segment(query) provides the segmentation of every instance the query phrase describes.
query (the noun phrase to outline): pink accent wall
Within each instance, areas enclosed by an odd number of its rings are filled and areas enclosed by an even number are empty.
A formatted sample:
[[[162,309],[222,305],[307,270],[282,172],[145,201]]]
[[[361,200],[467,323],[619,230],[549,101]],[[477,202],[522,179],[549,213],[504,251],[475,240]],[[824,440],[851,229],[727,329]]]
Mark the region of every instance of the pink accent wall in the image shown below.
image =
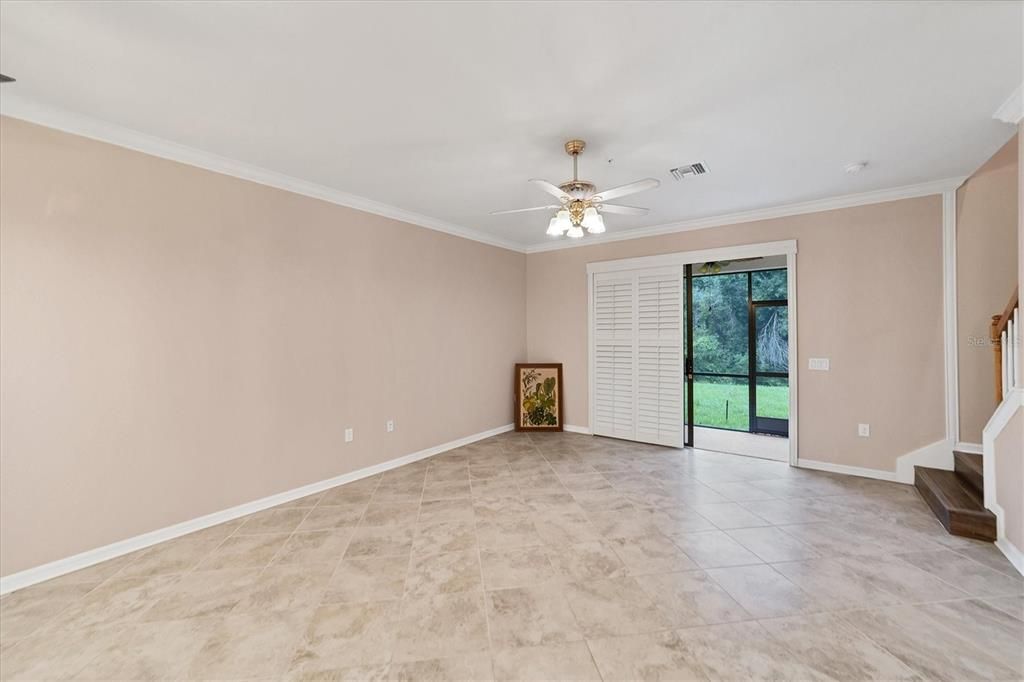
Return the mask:
[[[524,255],[3,117],[0,122],[0,420],[0,575],[10,573],[510,423],[512,365],[525,359]],[[343,443],[344,427],[355,428],[354,443]],[[385,433],[385,420],[396,420],[396,432]]]

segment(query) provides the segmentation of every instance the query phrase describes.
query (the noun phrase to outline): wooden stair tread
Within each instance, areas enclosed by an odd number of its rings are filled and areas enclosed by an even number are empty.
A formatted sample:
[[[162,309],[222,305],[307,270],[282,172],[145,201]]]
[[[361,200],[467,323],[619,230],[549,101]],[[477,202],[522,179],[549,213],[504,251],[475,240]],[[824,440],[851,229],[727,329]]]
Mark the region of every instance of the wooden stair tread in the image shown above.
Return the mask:
[[[984,508],[982,492],[969,483],[958,472],[924,467],[915,467],[915,485],[946,529],[953,534],[987,540],[995,540],[995,517],[991,512]]]
[[[954,470],[960,476],[972,487],[976,490],[978,497],[983,500],[984,481],[983,466],[983,459],[981,455],[959,451],[954,451]]]

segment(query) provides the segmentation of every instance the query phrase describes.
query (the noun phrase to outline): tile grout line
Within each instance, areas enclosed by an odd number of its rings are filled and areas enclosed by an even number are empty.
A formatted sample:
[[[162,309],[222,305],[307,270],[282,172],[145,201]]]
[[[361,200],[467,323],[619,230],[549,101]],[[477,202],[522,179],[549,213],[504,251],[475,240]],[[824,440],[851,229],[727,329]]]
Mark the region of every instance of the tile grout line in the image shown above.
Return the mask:
[[[154,546],[138,551],[138,556],[124,565],[108,577],[101,580],[83,594],[68,602],[63,608],[48,619],[42,621],[39,625],[24,636],[17,639],[17,643],[41,632],[54,623],[71,608],[82,601],[105,585],[118,579],[130,579],[130,576],[121,576],[125,571],[141,559],[152,550]],[[239,524],[234,530],[222,539],[211,552],[215,551],[232,535],[243,525]],[[176,580],[194,570],[195,566],[179,574],[161,574],[164,575],[177,575]],[[166,542],[172,542],[179,538],[175,538]],[[197,566],[202,559],[195,562]],[[69,583],[73,585],[77,583]]]
[[[898,653],[848,619],[849,613],[868,611],[886,611],[886,607],[881,609],[864,609],[848,610],[844,612],[837,612],[837,616],[844,622],[912,670],[920,674],[923,678],[927,679],[927,674]],[[961,645],[979,653],[982,659],[994,663],[1000,667],[1005,667],[1002,662],[990,656],[980,648],[952,633]],[[939,623],[935,626],[948,633],[953,632]],[[911,604],[893,607],[887,607],[888,609],[897,608],[914,608]]]
[[[981,602],[1002,597],[1004,595],[980,597],[965,592],[965,596],[951,599],[910,603],[906,602],[889,607],[883,607],[872,609],[848,608],[816,611],[788,614],[783,616],[764,618],[757,618],[750,614],[751,619],[737,622],[756,622],[764,628],[761,621],[782,618],[802,618],[817,614],[834,614],[840,617],[842,621],[863,635],[861,631],[851,624],[843,615],[861,611],[882,611],[888,608],[916,608],[933,604],[954,604],[969,601]],[[928,543],[935,545],[934,549],[920,549],[911,551],[930,552],[937,552],[944,551],[949,552],[969,561],[973,565],[981,566],[988,572],[1003,574],[996,569],[985,564],[971,556],[963,553],[957,548],[949,547],[931,539],[928,530],[915,528],[915,525],[905,525],[895,520],[899,525],[899,532],[915,542]],[[629,460],[637,465],[633,470],[625,469],[616,472],[604,471],[595,469],[595,474],[601,476],[614,489],[618,490],[608,475],[612,475],[617,478],[634,474],[652,482],[658,482],[658,465],[652,464],[640,467],[641,463],[647,462],[645,458],[637,457]],[[488,592],[484,580],[482,565],[482,548],[480,544],[478,528],[474,509],[473,531],[476,542],[476,550],[481,582],[481,591],[484,599],[483,608],[488,640],[488,646],[491,653],[491,670],[493,675],[495,671],[494,656],[495,652],[492,637],[490,620],[487,605]],[[299,527],[313,512],[318,507],[326,507],[331,505],[323,504],[326,490],[314,503],[311,507],[306,508],[302,518],[282,544],[274,553],[269,562],[261,568],[257,574],[257,579],[265,574],[268,569],[275,565],[275,561],[279,560],[289,542],[300,532]],[[144,550],[139,556],[118,569],[108,577],[99,582],[82,595],[68,604],[60,612],[45,623],[49,624],[58,618],[81,599],[85,598],[103,585],[122,577],[124,572],[132,565],[144,557],[148,550]],[[376,497],[377,492],[382,486],[383,477],[379,475],[370,495],[370,500],[366,504],[360,517],[352,528],[352,532],[335,566],[335,572],[342,561],[355,534],[355,530],[362,527],[368,510]],[[849,498],[850,504],[847,509],[856,510],[855,500],[860,500],[860,504],[865,504],[874,495],[862,494],[851,493],[839,495],[821,495],[817,497],[776,498],[780,501],[799,500],[830,500],[836,498]],[[743,564],[747,565],[768,565],[789,584],[799,592],[805,594],[814,602],[819,601],[816,597],[781,573],[774,565],[793,561],[800,562],[812,561],[808,558],[801,559],[767,562],[760,564]],[[901,553],[888,551],[864,555],[868,558],[875,556],[890,556],[908,567],[912,566],[919,571],[930,576],[944,584],[957,587],[948,582],[948,578],[943,578],[924,570],[902,558]],[[873,517],[882,519],[889,518],[890,514],[896,518],[902,517],[907,519],[907,524],[916,523],[914,516],[917,512],[916,506],[909,506],[906,510],[902,509],[900,504],[891,511],[884,514],[872,514]],[[556,477],[562,485],[562,493],[567,493],[575,500],[575,496],[565,486],[565,476],[571,476],[576,474],[559,474],[558,470],[553,467],[539,446],[531,441],[531,450],[541,457],[553,471]],[[694,569],[688,569],[665,571],[658,573],[699,572],[707,576],[711,583],[731,597],[731,594],[707,573],[708,569],[699,567]],[[415,519],[412,523],[417,533],[422,519],[426,485],[424,480],[424,484],[420,491],[419,501]],[[226,542],[231,538],[239,536],[239,530],[244,526],[244,521],[234,528],[223,538],[219,540],[214,548],[207,556],[215,552]],[[786,532],[782,525],[770,523],[766,526],[757,526],[767,528],[777,528],[800,544],[813,548],[802,540]],[[521,477],[515,475],[513,470],[512,475],[512,481],[521,498],[525,495]],[[195,573],[198,566],[205,559],[201,558],[184,573],[176,574],[161,574],[165,575],[176,575],[176,580],[185,575]],[[601,675],[589,641],[584,634],[583,640],[586,644],[592,661]],[[842,560],[846,555],[836,554],[827,554],[820,559],[830,561]],[[878,646],[883,650],[902,662],[900,657],[869,637],[866,638]],[[658,510],[667,506],[662,502],[651,505],[643,505],[643,509]],[[727,536],[732,537],[730,531],[737,530],[732,528],[723,528],[712,522],[712,525]],[[513,454],[529,454],[529,452],[517,449],[507,451],[503,449],[502,451],[507,457]],[[841,519],[830,518],[816,523],[821,524],[834,524],[841,521]],[[406,573],[406,580],[408,582],[413,552],[410,546],[410,555]],[[882,592],[898,598],[898,594],[891,592],[880,585],[876,585]],[[474,499],[472,481],[469,486],[470,492],[469,500],[472,507]],[[682,628],[675,626],[665,630],[659,630],[656,632],[675,631],[689,628]],[[687,474],[687,477],[712,490],[707,484]],[[986,660],[990,660],[1002,667],[1004,665],[997,659],[991,659],[986,655]],[[637,513],[641,508],[631,503],[633,513]],[[127,624],[115,623],[113,627],[127,628]],[[579,625],[575,611],[569,603],[570,610]],[[672,543],[676,544],[674,536],[665,535]],[[692,504],[681,503],[681,506],[692,509]],[[471,465],[472,459],[467,457],[466,463],[467,468]],[[791,523],[785,525],[805,525],[805,522]],[[38,629],[25,636],[34,636]],[[1018,620],[1013,614],[1006,614],[1013,619]],[[756,517],[758,512],[748,509]],[[584,511],[584,516],[589,520],[588,512]],[[13,646],[20,644],[21,638],[15,642]],[[585,458],[587,453],[576,453]],[[744,545],[734,538],[732,539],[743,547]],[[405,588],[403,584],[403,602],[405,597]],[[1020,596],[1015,593],[1004,596]],[[337,527],[327,530],[337,531]],[[344,484],[333,489],[343,488]],[[601,454],[596,451],[590,455]],[[735,500],[729,503],[739,504]],[[750,477],[749,481],[758,480]],[[996,610],[1005,613],[1001,608]],[[538,512],[533,511],[531,517]],[[390,658],[388,666],[393,662]],[[769,479],[773,480],[787,480],[785,479]],[[541,547],[547,547],[545,542]],[[986,620],[996,620],[991,617]],[[395,654],[392,650],[392,660]],[[913,670],[917,670],[906,663]],[[722,568],[734,568],[732,567],[718,567]],[[740,507],[746,507],[740,503]],[[837,509],[843,508],[837,505]],[[869,538],[869,542],[875,543]],[[747,549],[756,555],[754,551]],[[668,505],[674,507],[679,505]],[[430,470],[428,465],[427,472]]]

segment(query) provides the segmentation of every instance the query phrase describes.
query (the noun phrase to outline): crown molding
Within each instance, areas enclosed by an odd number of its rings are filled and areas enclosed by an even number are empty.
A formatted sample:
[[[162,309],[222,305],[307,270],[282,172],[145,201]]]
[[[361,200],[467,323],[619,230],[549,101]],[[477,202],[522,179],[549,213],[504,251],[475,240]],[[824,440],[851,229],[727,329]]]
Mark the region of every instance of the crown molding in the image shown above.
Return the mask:
[[[924,183],[700,218],[595,236],[589,235],[583,240],[559,240],[530,245],[498,238],[476,229],[458,225],[256,166],[176,143],[91,117],[52,106],[10,91],[8,85],[0,102],[0,114],[218,173],[268,186],[493,246],[527,254],[593,245],[798,215],[938,194],[957,188],[965,178],[949,178]]]
[[[567,241],[563,240],[529,246],[524,250],[529,254],[662,235],[806,214],[940,194],[958,188],[966,178],[956,177],[899,187],[751,210],[677,222],[656,226],[594,236],[589,236],[582,240]]]
[[[166,159],[339,205],[497,247],[523,252],[523,244],[497,238],[475,229],[450,223],[370,199],[348,193],[315,183],[146,134],[118,125],[49,105],[10,91],[6,85],[0,102],[0,114]]]
[[[1024,118],[1024,82],[1017,87],[997,110],[993,115],[994,118],[1000,121],[1016,125]]]

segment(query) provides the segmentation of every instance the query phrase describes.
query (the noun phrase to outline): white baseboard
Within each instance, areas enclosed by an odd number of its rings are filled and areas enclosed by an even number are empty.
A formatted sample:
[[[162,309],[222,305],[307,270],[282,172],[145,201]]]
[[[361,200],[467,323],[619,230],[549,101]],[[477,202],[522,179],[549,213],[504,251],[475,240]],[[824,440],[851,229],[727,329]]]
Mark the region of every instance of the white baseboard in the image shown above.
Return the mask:
[[[567,432],[589,435],[592,435],[592,430],[588,427],[578,426],[565,424],[562,429]]]
[[[1004,537],[996,540],[995,545],[1007,558],[1014,567],[1020,574],[1024,575],[1024,553]]]
[[[983,454],[983,447],[981,443],[957,442],[954,449],[961,452],[971,454]]]
[[[799,458],[797,461],[797,467],[855,476],[870,478],[893,482],[905,482],[900,479],[898,474],[894,472],[870,468],[852,466]]]
[[[338,486],[383,472],[512,430],[513,424],[509,424],[465,437],[341,475],[309,484],[153,531],[5,576],[0,577],[0,595],[66,574],[200,530],[229,521]]]
[[[896,458],[897,467],[895,471],[867,468],[799,458],[797,462],[798,467],[907,484],[914,484],[914,466],[924,466],[949,470],[953,469],[952,443],[948,440],[940,440]]]

